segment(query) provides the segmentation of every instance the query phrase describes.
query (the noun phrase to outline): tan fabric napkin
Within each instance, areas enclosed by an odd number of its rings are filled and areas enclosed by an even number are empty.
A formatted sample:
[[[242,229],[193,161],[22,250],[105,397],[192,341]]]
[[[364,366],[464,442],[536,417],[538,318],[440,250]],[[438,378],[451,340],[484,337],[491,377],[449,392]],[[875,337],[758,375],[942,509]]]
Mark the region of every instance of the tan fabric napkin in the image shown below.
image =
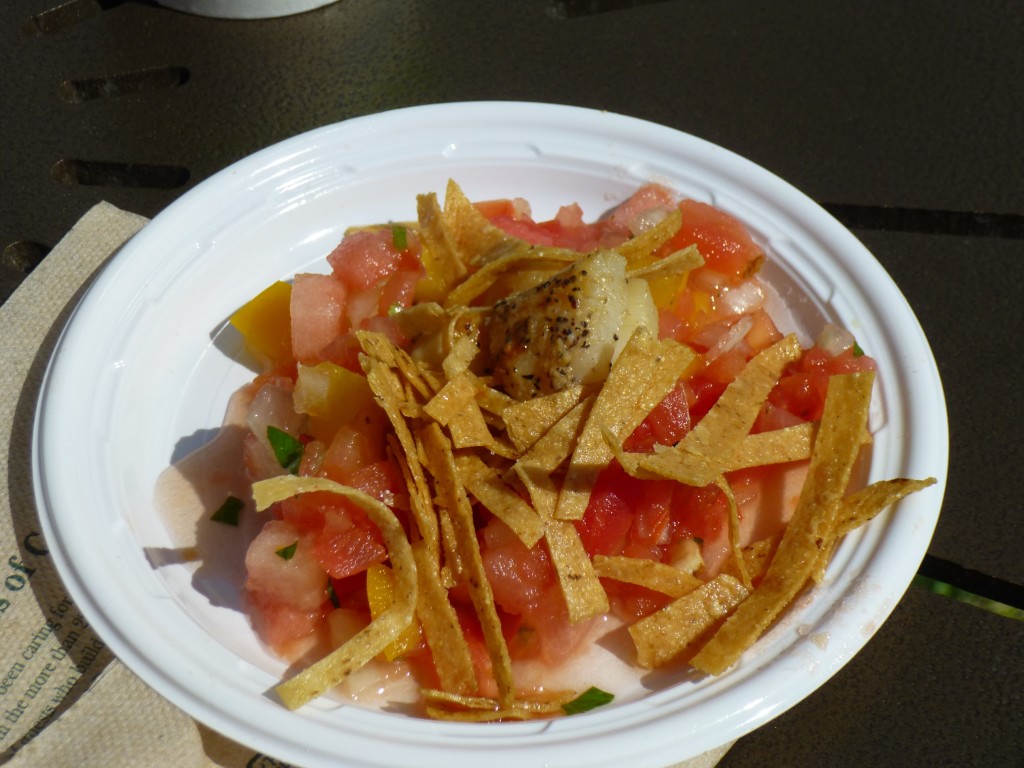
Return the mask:
[[[36,401],[46,366],[60,333],[85,286],[105,261],[147,223],[146,219],[102,202],[89,211],[0,308],[0,458],[7,471],[0,476],[0,763],[12,768],[82,766],[239,768],[285,764],[237,744],[199,724],[151,690],[111,654],[70,599],[48,554],[35,508],[31,463],[31,440]],[[726,746],[670,768],[712,768],[727,750]]]

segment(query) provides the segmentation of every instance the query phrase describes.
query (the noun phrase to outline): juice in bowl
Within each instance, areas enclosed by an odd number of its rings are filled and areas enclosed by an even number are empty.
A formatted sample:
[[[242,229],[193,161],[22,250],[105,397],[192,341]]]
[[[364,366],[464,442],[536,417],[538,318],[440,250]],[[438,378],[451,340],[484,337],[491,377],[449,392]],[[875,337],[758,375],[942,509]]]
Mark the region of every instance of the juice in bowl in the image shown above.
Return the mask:
[[[232,438],[247,467],[223,486],[203,487],[201,524],[185,524],[190,543],[156,519],[130,516],[134,537],[151,555],[138,566],[151,595],[159,592],[181,639],[174,651],[185,666],[221,663],[218,693],[175,681],[161,691],[187,708],[213,700],[220,728],[283,758],[301,742],[305,762],[337,758],[330,735],[346,734],[354,764],[397,764],[414,751],[442,758],[454,744],[515,745],[520,759],[574,759],[593,764],[645,755],[665,764],[721,744],[794,703],[844,664],[896,604],[927,544],[942,487],[925,488],[832,548],[811,514],[800,539],[834,553],[830,568],[800,566],[822,584],[794,590],[789,568],[768,575],[782,521],[752,511],[773,498],[790,514],[822,420],[829,373],[850,381],[877,380],[833,412],[869,414],[871,436],[830,416],[828,435],[855,435],[854,489],[898,477],[943,476],[942,434],[922,449],[911,435],[944,429],[938,380],[907,379],[908,359],[935,365],[898,292],[854,239],[793,189],[737,157],[667,129],[601,113],[533,105],[513,112],[543,138],[523,148],[514,121],[497,132],[483,159],[469,129],[480,106],[424,108],[423,150],[387,154],[408,126],[397,112],[324,130],[315,141],[302,137],[253,163],[230,207],[192,231],[187,287],[171,263],[161,305],[140,313],[158,331],[171,320],[175,298],[203,308],[194,345],[159,355],[128,337],[123,356],[137,364],[119,386],[151,396],[155,370],[177,370],[177,409],[161,420],[162,442],[142,475],[152,481],[192,448],[182,437],[208,438],[237,390]],[[724,619],[749,599],[773,604],[785,593],[784,609],[752,645],[725,635],[751,635],[749,622]],[[289,354],[273,360],[265,319],[287,307]],[[716,250],[693,235],[694,210],[719,223],[700,230],[744,247]],[[239,529],[208,519],[231,494],[243,500]],[[741,440],[786,430],[780,454],[759,453],[777,437],[752,439],[743,466],[734,465]],[[835,460],[817,473],[822,497],[835,498]],[[181,552],[185,542],[197,547],[179,562],[154,562],[154,552]],[[788,544],[782,562],[807,561],[804,545]],[[365,146],[342,157],[323,149],[334,141]],[[617,147],[609,157],[586,145],[595,135]],[[249,338],[249,352],[225,320],[233,317]],[[346,664],[354,671],[340,691],[331,687]],[[501,723],[430,722],[427,715]],[[444,249],[473,254],[461,267]],[[290,724],[269,734],[252,722]],[[198,661],[186,635],[205,650]]]

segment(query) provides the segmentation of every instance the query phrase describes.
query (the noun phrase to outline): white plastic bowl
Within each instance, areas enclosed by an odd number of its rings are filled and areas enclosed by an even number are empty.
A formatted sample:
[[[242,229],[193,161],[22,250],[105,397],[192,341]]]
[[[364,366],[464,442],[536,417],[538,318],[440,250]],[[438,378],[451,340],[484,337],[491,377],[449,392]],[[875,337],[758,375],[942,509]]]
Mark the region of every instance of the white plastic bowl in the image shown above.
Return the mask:
[[[229,737],[299,766],[449,766],[455,761],[492,766],[663,766],[731,741],[777,716],[823,684],[869,640],[905,592],[927,548],[940,509],[948,454],[947,422],[940,379],[926,339],[899,289],[857,239],[808,198],[767,171],[719,147],[671,129],[607,112],[527,103],[469,103],[418,107],[350,120],[290,139],[236,163],[189,192],[155,219],[112,259],[88,291],[64,332],[49,369],[39,404],[36,431],[35,475],[41,518],[52,553],[75,601],[118,656],[152,687],[193,716]],[[147,554],[175,544],[152,509],[154,483],[184,444],[219,427],[229,395],[252,374],[236,360],[225,318],[271,282],[304,270],[326,271],[325,257],[348,225],[415,218],[415,194],[442,190],[451,176],[475,199],[520,196],[530,201],[538,218],[553,215],[558,205],[577,200],[591,219],[624,198],[643,181],[658,180],[687,196],[709,201],[742,219],[773,259],[765,277],[785,300],[806,342],[827,319],[851,329],[881,368],[871,417],[875,436],[869,479],[937,476],[939,484],[909,498],[848,538],[836,553],[824,585],[806,595],[726,675],[701,680],[685,673],[650,676],[621,692],[613,705],[582,715],[545,722],[492,724],[437,723],[324,699],[290,713],[266,695],[285,669],[259,645],[237,603],[236,584],[198,591],[185,564],[155,566]]]

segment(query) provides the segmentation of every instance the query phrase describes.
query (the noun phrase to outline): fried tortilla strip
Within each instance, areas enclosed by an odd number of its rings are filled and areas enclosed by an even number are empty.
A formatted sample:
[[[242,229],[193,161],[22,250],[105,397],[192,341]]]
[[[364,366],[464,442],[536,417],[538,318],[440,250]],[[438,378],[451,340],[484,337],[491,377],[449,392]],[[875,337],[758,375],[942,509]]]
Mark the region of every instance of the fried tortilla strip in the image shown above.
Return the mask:
[[[709,674],[719,674],[734,664],[743,652],[750,647],[804,586],[811,575],[821,551],[833,537],[839,507],[860,447],[860,438],[866,425],[873,381],[873,372],[831,376],[822,419],[813,450],[807,477],[796,508],[770,565],[761,582],[690,662],[694,667]]]
[[[573,522],[551,519],[546,523],[545,538],[552,561],[559,579],[571,623],[576,623],[608,611],[609,607],[608,599]]]
[[[449,430],[454,446],[459,449],[477,447],[483,447],[498,455],[511,458],[516,455],[512,447],[503,443],[492,434],[477,401],[476,395],[479,389],[477,377],[468,370],[464,370],[446,383],[424,407],[424,411],[429,417]]]
[[[581,255],[575,252],[551,247],[537,246],[520,241],[516,245],[510,241],[508,252],[489,261],[452,290],[443,302],[445,307],[469,305],[507,275],[518,275],[514,292],[527,290],[541,283],[580,259]],[[534,275],[534,280],[524,281],[521,272],[531,271]]]
[[[668,395],[696,361],[696,355],[689,347],[670,340],[657,340],[641,325],[631,337],[614,363],[589,415],[575,447],[560,493],[555,517],[565,520],[581,520],[587,507],[595,480],[600,472],[614,458],[609,439],[621,444],[654,408]]]
[[[367,331],[357,331],[356,336],[364,352],[369,358],[377,360],[400,373],[403,378],[423,400],[428,400],[440,389],[440,383],[434,375],[424,370],[403,350],[395,345],[383,333]]]
[[[679,293],[679,280],[693,270],[704,265],[704,260],[696,246],[689,246],[672,253],[659,260],[640,266],[630,266],[628,273],[630,278],[638,277],[649,281],[662,278],[672,278],[675,293]]]
[[[843,498],[840,508],[834,537],[839,539],[872,519],[883,510],[889,506],[896,503],[909,494],[917,492],[935,484],[937,479],[930,477],[922,480],[906,479],[902,478],[879,481]]]
[[[395,453],[400,459],[400,466],[412,482],[407,482],[410,496],[410,505],[420,536],[436,551],[439,545],[439,535],[437,519],[433,511],[432,497],[414,437],[404,416],[401,411],[400,404],[404,397],[398,376],[383,362],[367,358],[364,362],[364,368],[370,388],[391,422],[398,445],[391,444]]]
[[[480,351],[476,338],[465,334],[457,339],[442,363],[442,369],[447,379],[451,379],[469,369],[471,364]]]
[[[819,584],[823,581],[827,567],[835,548],[845,535],[871,520],[884,509],[910,494],[930,486],[936,482],[935,478],[928,478],[924,480],[912,480],[899,478],[876,482],[844,498],[839,509],[835,532],[828,545],[821,552],[812,575],[815,582]]]
[[[663,608],[631,625],[628,629],[636,647],[638,664],[645,669],[652,669],[669,662],[702,636],[750,594],[750,590],[730,574],[720,574],[696,589],[676,599]]]
[[[514,697],[511,663],[490,584],[486,577],[475,529],[472,508],[464,488],[459,480],[451,445],[435,421],[421,429],[422,442],[436,487],[450,515],[459,555],[471,599],[482,629],[499,695],[499,701],[503,707],[510,707]]]
[[[439,565],[430,549],[420,540],[413,543],[412,548],[417,568],[418,592],[417,611],[434,663],[438,678],[444,690],[461,694],[469,694],[477,690],[477,682],[469,647],[464,635],[457,615],[449,600],[448,593],[443,583]]]
[[[446,185],[444,210],[443,214],[446,226],[451,235],[460,260],[467,268],[473,268],[486,261],[489,255],[503,250],[513,238],[498,227],[492,224],[476,207],[456,182],[450,179]]]
[[[433,719],[468,722],[491,722],[503,720],[522,720],[548,716],[555,714],[563,714],[563,705],[573,700],[576,694],[566,691],[546,692],[542,698],[518,698],[508,707],[504,707],[495,699],[486,697],[457,695],[449,692],[422,688],[421,693],[425,702],[428,715]]]
[[[673,209],[662,221],[638,235],[631,238],[615,248],[630,264],[642,265],[652,260],[654,252],[674,237],[680,229],[682,222],[681,210],[677,207]]]
[[[643,558],[635,558],[624,556],[615,556],[595,555],[592,560],[596,572],[599,577],[611,579],[644,587],[675,598],[681,597],[699,587],[703,582],[692,574],[665,563]]]
[[[633,476],[644,478],[668,478],[696,487],[702,487],[712,483],[728,464],[749,432],[762,405],[787,364],[799,358],[802,351],[795,336],[791,334],[752,358],[734,381],[730,383],[711,409],[683,439],[673,447],[656,447],[654,454],[626,453],[621,447],[623,435],[610,445],[624,469]]]
[[[465,487],[487,510],[507,524],[527,548],[532,548],[544,534],[544,523],[534,508],[521,497],[515,490],[502,480],[497,471],[485,464],[476,454],[462,453],[455,457],[455,465],[460,479]]]
[[[749,577],[753,580],[760,579],[767,570],[781,538],[781,534],[777,534],[744,546],[741,551],[744,565]],[[740,579],[740,573],[734,561],[728,561],[723,565],[722,572]]]
[[[523,401],[512,401],[502,414],[506,432],[514,447],[521,453],[528,451],[535,442],[574,407],[582,399],[583,385],[575,384],[552,394],[539,396]]]
[[[417,211],[419,226],[418,230],[421,244],[421,258],[426,271],[426,276],[417,287],[418,299],[428,301],[437,301],[441,299],[464,278],[468,270],[459,255],[457,243],[454,234],[449,227],[435,193],[417,195]]]
[[[752,587],[751,579],[747,571],[740,544],[739,517],[738,507],[731,486],[724,475],[719,475],[713,483],[720,489],[726,498],[728,513],[729,542],[732,558],[742,583],[748,588]]]
[[[343,497],[363,510],[380,531],[389,555],[394,582],[394,601],[388,610],[376,617],[363,629],[333,652],[288,680],[278,685],[275,690],[286,707],[294,710],[339,684],[352,672],[360,668],[382,652],[412,624],[418,595],[416,565],[412,550],[401,522],[387,506],[365,493],[324,478],[302,477],[287,475],[257,482],[253,486],[253,496],[257,510],[263,511],[275,503],[302,493],[326,491]]]
[[[740,443],[737,450],[723,468],[723,473],[757,466],[785,463],[809,459],[817,427],[816,423],[807,422],[771,431],[746,435]],[[870,432],[865,428],[861,438],[862,445],[870,444],[872,440]]]
[[[568,457],[574,446],[582,424],[594,401],[590,397],[576,405],[553,426],[513,465],[512,470],[528,493],[534,508],[542,520],[547,521],[554,517],[560,489],[551,475]]]

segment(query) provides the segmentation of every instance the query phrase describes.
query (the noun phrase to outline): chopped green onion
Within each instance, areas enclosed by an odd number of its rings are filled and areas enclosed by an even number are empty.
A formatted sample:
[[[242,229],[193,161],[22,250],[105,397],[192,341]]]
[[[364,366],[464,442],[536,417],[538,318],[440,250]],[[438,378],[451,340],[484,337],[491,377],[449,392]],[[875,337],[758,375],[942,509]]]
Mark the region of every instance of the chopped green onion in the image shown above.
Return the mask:
[[[244,507],[244,502],[235,496],[229,495],[218,509],[212,514],[210,519],[215,522],[237,527],[239,524],[240,513]]]
[[[591,687],[575,699],[562,705],[562,708],[567,715],[577,714],[586,712],[609,703],[614,699],[614,695],[604,691],[595,687]]]
[[[292,559],[296,552],[298,541],[297,540],[291,544],[276,550],[275,549],[275,554],[282,558],[283,560],[287,561]]]
[[[333,586],[333,580],[329,578],[327,584],[327,595],[332,605],[336,608],[340,608],[340,600]]]
[[[405,250],[408,246],[408,242],[407,231],[405,227],[400,225],[394,225],[392,228],[393,244],[397,250]]]
[[[303,443],[282,430],[272,426],[267,426],[267,436],[279,465],[292,474],[296,474],[303,455],[304,447]]]
[[[858,357],[863,356],[865,353],[863,349],[859,345],[855,340],[853,347],[853,356]]]

